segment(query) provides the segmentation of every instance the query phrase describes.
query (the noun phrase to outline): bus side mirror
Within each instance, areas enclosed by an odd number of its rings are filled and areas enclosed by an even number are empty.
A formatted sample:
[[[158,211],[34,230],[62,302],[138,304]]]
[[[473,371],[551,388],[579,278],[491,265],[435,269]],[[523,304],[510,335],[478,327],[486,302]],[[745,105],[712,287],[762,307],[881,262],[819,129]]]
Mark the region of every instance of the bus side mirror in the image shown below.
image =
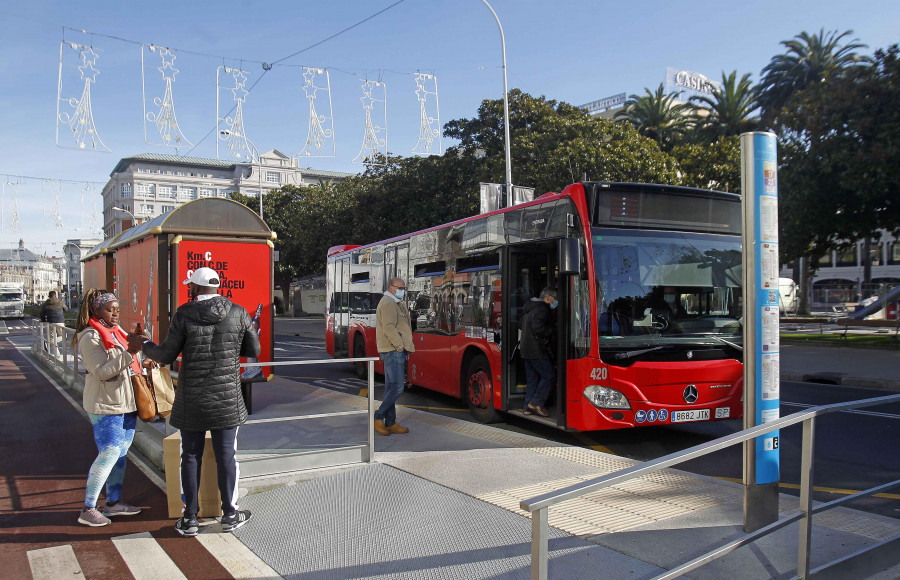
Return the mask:
[[[560,240],[559,245],[559,275],[578,275],[581,270],[581,258],[582,254],[580,240],[576,238],[565,238]]]

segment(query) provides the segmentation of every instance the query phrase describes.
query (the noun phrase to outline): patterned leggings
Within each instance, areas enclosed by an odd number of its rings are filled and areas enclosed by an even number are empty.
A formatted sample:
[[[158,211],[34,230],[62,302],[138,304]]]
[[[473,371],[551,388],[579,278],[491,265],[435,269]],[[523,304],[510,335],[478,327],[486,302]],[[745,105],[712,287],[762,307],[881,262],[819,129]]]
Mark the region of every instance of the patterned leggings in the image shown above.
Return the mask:
[[[117,502],[120,498],[126,463],[126,456],[132,442],[136,425],[136,412],[126,414],[102,415],[87,413],[93,426],[94,437],[99,453],[90,468],[87,483],[85,502],[86,507],[95,508],[101,489],[106,485],[106,502]]]

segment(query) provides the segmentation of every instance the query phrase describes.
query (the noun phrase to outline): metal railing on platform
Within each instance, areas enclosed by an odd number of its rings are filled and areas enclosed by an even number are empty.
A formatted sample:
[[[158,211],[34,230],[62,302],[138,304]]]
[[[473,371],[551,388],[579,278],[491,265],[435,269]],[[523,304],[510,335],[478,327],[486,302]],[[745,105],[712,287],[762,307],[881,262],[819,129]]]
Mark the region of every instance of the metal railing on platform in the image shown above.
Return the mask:
[[[243,363],[242,368],[271,367],[366,362],[368,369],[367,409],[353,410],[248,420],[243,425],[248,426],[285,422],[359,415],[367,415],[366,432],[366,443],[361,445],[340,445],[336,447],[272,454],[260,453],[255,456],[241,457],[241,477],[248,477],[353,463],[374,461],[374,364],[378,357],[364,357],[360,358],[282,361],[272,362]],[[35,321],[32,327],[32,352],[52,368],[69,386],[74,386],[80,368],[84,368],[76,342],[74,348],[70,348],[70,341],[74,333],[73,329],[66,327],[51,328],[49,323]],[[56,331],[61,333],[62,341],[54,351],[53,344]],[[164,435],[169,435],[172,431],[166,418]]]
[[[664,469],[802,422],[800,509],[767,526],[736,539],[663,574],[656,576],[654,580],[676,578],[794,522],[800,521],[798,552],[798,577],[804,579],[830,566],[833,562],[810,571],[810,558],[812,515],[895,487],[900,486],[900,479],[877,486],[846,497],[812,507],[814,431],[816,418],[827,413],[900,402],[900,394],[816,407],[792,414],[774,421],[705,443],[623,470],[522,501],[519,506],[532,515],[531,580],[546,580],[548,576],[548,509],[554,505]],[[895,541],[891,539],[840,559],[845,560]]]

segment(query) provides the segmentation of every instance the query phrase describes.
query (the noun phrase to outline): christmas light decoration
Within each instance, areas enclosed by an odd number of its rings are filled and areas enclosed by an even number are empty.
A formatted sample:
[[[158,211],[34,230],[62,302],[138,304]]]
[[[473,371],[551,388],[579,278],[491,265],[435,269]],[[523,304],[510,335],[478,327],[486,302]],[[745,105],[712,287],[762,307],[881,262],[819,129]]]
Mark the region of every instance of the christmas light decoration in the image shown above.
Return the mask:
[[[56,145],[65,148],[74,148],[90,151],[110,151],[101,140],[94,122],[91,101],[91,85],[95,83],[100,71],[94,66],[99,57],[99,49],[63,40],[60,45],[59,72],[56,127]],[[76,67],[79,72],[82,89],[80,97],[63,97],[63,90],[64,68],[65,55],[70,54],[66,49],[77,52],[81,65]],[[60,128],[68,129],[74,138],[75,146],[60,144]]]
[[[426,156],[442,153],[442,147],[437,88],[437,80],[434,75],[422,73],[416,73],[415,77],[416,83],[416,95],[420,105],[420,121],[418,141],[412,150],[412,154]]]
[[[363,140],[360,151],[352,162],[370,165],[386,165],[387,155],[387,128],[386,105],[386,86],[384,82],[367,80],[362,83],[362,95],[361,100],[365,114],[365,123]]]
[[[309,122],[307,136],[305,144],[299,155],[309,157],[335,157],[335,147],[330,80],[328,69],[304,67],[303,72],[304,81],[302,87],[309,104]],[[316,104],[320,93],[324,94],[323,99],[327,98],[328,111],[327,115],[317,113]]]
[[[237,160],[255,162],[258,155],[251,146],[245,132],[243,120],[243,106],[248,92],[245,87],[247,80],[247,75],[245,71],[239,69],[222,66],[217,68],[217,128],[224,126],[223,130],[218,131],[217,148],[217,160],[219,156],[219,141],[225,142],[230,153],[230,157]],[[221,93],[225,92],[230,90],[234,104],[227,113],[222,113]],[[233,110],[233,115],[225,116],[229,115]]]
[[[160,145],[176,148],[176,152],[179,147],[192,147],[193,145],[185,136],[178,123],[175,111],[173,92],[172,86],[175,81],[175,75],[180,71],[174,67],[175,56],[168,48],[160,47],[151,44],[141,46],[141,63],[144,116],[144,135],[145,143],[152,145]],[[145,73],[145,56],[151,56],[154,52],[161,58],[161,66],[155,68],[161,74],[162,82],[152,80],[157,76],[152,74],[150,79]],[[151,103],[155,110],[147,112],[149,95],[148,84],[158,85],[164,96],[154,96]],[[156,128],[148,133],[148,125]]]

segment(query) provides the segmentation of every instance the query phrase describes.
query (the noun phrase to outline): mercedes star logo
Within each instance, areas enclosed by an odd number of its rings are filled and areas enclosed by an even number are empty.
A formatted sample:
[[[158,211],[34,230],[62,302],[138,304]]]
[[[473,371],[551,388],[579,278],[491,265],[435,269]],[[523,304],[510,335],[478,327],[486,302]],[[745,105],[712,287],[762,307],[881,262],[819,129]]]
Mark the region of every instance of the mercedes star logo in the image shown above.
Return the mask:
[[[698,398],[698,390],[695,385],[691,384],[686,387],[683,392],[683,397],[686,403],[691,404],[695,403]]]

